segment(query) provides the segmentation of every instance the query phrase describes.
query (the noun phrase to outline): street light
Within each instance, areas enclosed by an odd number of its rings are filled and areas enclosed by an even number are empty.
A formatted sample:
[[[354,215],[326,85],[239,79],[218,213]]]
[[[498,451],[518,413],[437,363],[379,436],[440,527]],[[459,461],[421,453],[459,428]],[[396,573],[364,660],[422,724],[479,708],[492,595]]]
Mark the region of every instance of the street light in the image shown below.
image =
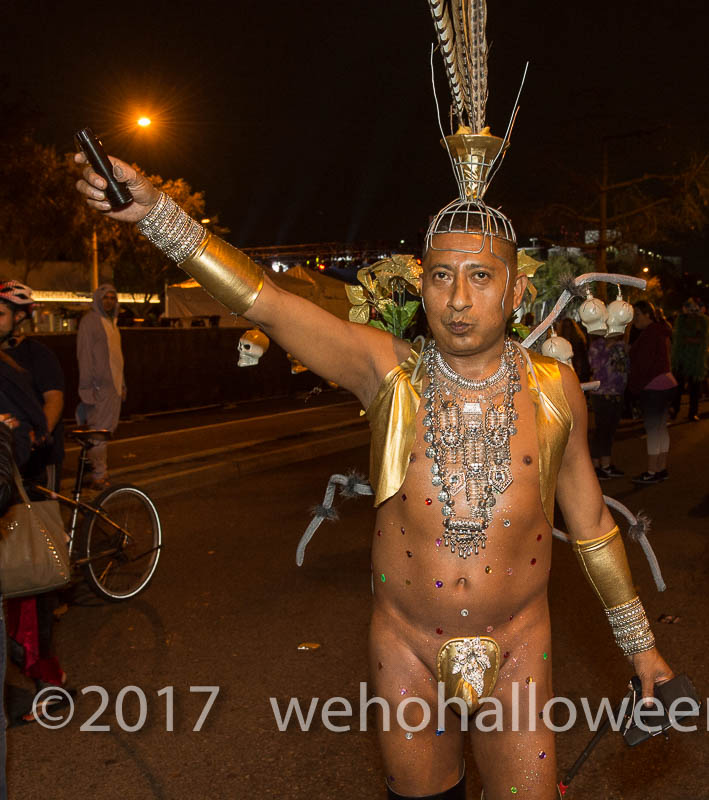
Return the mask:
[[[645,266],[647,267],[643,267],[642,271],[644,272],[642,273],[648,273],[649,271],[649,267]]]
[[[145,128],[151,125],[151,120],[149,117],[143,116],[144,117],[140,117],[137,121],[138,126]]]

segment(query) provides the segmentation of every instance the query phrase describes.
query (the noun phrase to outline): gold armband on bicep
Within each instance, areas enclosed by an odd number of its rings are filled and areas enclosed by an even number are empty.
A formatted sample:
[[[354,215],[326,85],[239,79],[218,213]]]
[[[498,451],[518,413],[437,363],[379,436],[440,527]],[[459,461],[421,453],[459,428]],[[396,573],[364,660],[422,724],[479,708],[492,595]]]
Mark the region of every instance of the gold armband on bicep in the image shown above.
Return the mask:
[[[209,294],[235,313],[243,314],[254,304],[263,286],[264,278],[263,269],[242,252],[208,232],[163,192],[157,203],[138,225],[140,232],[199,282]]]
[[[635,591],[625,550],[619,530],[616,525],[608,534],[595,539],[574,541],[573,547],[580,565],[593,589],[602,602],[612,628],[616,642],[627,656],[652,648],[654,644],[654,638],[641,602]]]

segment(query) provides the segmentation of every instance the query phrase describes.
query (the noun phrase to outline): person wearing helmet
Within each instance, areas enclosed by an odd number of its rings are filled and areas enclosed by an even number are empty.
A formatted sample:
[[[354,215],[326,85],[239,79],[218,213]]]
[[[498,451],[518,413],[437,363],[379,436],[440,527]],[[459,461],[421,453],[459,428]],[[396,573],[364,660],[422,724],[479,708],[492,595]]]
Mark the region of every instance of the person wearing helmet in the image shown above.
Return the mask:
[[[29,480],[44,483],[54,490],[58,489],[64,452],[62,415],[64,402],[64,375],[58,359],[50,349],[34,338],[24,336],[21,331],[24,322],[30,318],[34,305],[31,289],[17,280],[0,281],[0,349],[23,371],[31,386],[36,400],[43,411],[46,422],[46,441],[42,444],[35,442],[28,462],[23,464],[22,471]]]

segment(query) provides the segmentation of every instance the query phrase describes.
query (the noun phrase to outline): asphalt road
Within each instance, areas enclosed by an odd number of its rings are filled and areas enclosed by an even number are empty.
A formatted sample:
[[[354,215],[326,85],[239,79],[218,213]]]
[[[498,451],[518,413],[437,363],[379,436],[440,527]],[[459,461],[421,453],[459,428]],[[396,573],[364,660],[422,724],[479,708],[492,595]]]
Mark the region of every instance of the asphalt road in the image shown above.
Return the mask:
[[[279,733],[268,698],[298,697],[306,706],[312,698],[347,697],[358,710],[360,681],[367,681],[366,640],[370,601],[369,542],[374,516],[368,499],[346,502],[339,523],[325,523],[309,546],[304,567],[295,567],[295,546],[309,519],[308,509],[321,500],[328,475],[354,466],[366,472],[367,450],[361,448],[243,476],[226,466],[205,470],[200,483],[180,465],[166,464],[154,486],[167,542],[153,583],[146,593],[126,604],[104,605],[83,589],[56,627],[57,648],[71,685],[78,689],[74,720],[60,730],[46,730],[34,724],[8,731],[8,778],[11,798],[130,800],[146,798],[384,798],[381,770],[374,732],[330,733],[317,718],[308,733],[293,725]],[[709,419],[672,426],[671,480],[657,486],[636,488],[625,478],[604,484],[604,489],[634,510],[644,509],[654,518],[653,540],[669,589],[658,595],[639,547],[628,543],[631,566],[651,620],[665,613],[680,616],[678,624],[654,624],[659,647],[676,670],[689,673],[703,699],[709,695],[708,643],[709,516],[687,516],[709,491]],[[588,800],[709,800],[709,739],[705,706],[699,720],[700,732],[658,737],[630,751],[617,734],[608,734],[579,774],[566,797]],[[592,705],[606,695],[615,701],[623,695],[630,670],[614,646],[601,608],[580,575],[568,545],[555,541],[550,587],[556,693],[576,700],[586,695]],[[146,721],[136,732],[121,731],[119,694],[125,686],[136,686],[146,697]],[[589,738],[588,729],[580,725],[557,738],[560,769],[570,766]],[[632,475],[644,469],[641,439],[629,436],[619,443],[615,461]],[[193,731],[208,694],[190,691],[190,686],[221,687],[201,731]],[[99,708],[100,698],[90,685],[105,687],[109,705],[92,723],[110,726],[108,731],[81,730]],[[134,724],[140,712],[136,692],[129,689],[121,706],[125,723]],[[172,686],[174,731],[167,731],[168,693],[157,693]],[[473,763],[469,762],[469,796],[479,798]],[[298,650],[303,641],[321,644],[317,650]]]

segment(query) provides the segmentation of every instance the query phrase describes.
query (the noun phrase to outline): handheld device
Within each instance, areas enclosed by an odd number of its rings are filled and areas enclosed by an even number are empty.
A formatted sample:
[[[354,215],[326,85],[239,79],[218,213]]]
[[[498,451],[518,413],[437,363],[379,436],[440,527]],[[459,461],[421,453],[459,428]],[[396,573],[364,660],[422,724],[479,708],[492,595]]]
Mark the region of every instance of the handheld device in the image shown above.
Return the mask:
[[[635,715],[634,711],[637,705],[642,702],[642,688],[640,680],[637,676],[633,676],[632,683],[633,698],[630,721],[623,734],[626,744],[632,747],[658,734],[663,734],[675,724],[688,720],[691,726],[691,717],[696,717],[701,704],[695,688],[687,675],[681,674],[667,682],[655,687],[655,696],[660,702],[662,709],[661,715],[653,708],[648,710],[646,720],[642,709],[638,709]],[[638,726],[635,716],[641,719],[643,726]]]
[[[86,156],[93,169],[106,181],[107,185],[104,190],[106,198],[113,210],[120,210],[132,202],[133,198],[125,182],[118,182],[113,173],[113,167],[100,141],[89,127],[77,131],[74,137],[76,145]]]

